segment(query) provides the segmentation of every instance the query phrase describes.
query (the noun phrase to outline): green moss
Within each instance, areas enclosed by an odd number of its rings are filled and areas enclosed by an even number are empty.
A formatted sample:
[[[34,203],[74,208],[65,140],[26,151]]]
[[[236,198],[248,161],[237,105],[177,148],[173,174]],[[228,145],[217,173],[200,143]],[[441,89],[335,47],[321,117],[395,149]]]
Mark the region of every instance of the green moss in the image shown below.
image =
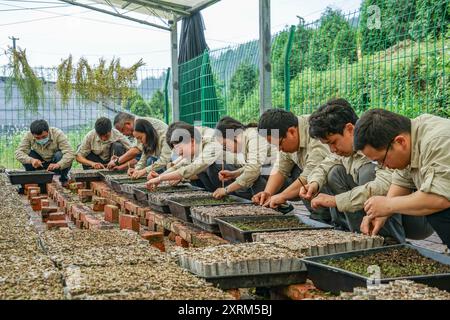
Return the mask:
[[[368,277],[373,274],[368,272],[369,266],[376,265],[380,267],[381,274],[381,278],[392,278],[403,277],[438,274],[445,273],[450,273],[450,266],[438,262],[429,258],[422,256],[418,251],[407,248],[400,249],[392,249],[364,256],[358,256],[348,259],[333,259],[323,262],[328,265],[339,268]]]
[[[234,222],[232,224],[241,230],[246,231],[253,231],[275,229],[290,229],[308,227],[308,226],[304,224],[296,217],[292,217],[287,219],[283,217],[284,218],[271,218],[263,220],[257,220],[245,219],[245,218],[240,221]]]

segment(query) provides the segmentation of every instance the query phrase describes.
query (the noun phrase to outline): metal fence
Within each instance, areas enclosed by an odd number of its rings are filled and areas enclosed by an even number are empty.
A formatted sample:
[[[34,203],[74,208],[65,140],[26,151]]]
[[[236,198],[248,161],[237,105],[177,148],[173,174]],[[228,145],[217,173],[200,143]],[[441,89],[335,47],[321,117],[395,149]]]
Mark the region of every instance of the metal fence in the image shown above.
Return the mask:
[[[44,91],[44,97],[41,101],[37,111],[27,110],[24,106],[23,98],[17,86],[13,84],[11,89],[7,89],[10,78],[11,71],[9,66],[2,66],[0,70],[0,165],[9,168],[21,168],[20,164],[15,160],[14,153],[25,132],[29,130],[29,126],[32,121],[38,119],[44,119],[48,121],[50,126],[62,129],[67,135],[71,144],[74,149],[78,146],[86,133],[92,129],[97,118],[104,116],[113,120],[114,116],[121,110],[132,111],[139,115],[156,117],[166,121],[170,121],[169,100],[170,94],[169,90],[170,86],[168,69],[146,69],[142,68],[137,71],[137,78],[132,87],[137,94],[135,98],[129,100],[126,104],[122,103],[118,97],[110,97],[108,101],[98,102],[89,101],[80,97],[74,93],[70,96],[68,103],[62,103],[61,97],[56,88],[57,68],[34,68],[36,75],[42,79]]]
[[[449,103],[450,87],[448,76],[450,70],[449,55],[450,35],[448,27],[450,23],[450,0],[419,0],[413,1],[363,0],[360,10],[344,14],[338,10],[326,9],[319,20],[288,27],[272,37],[272,107],[290,110],[297,114],[311,113],[317,107],[333,97],[346,98],[359,113],[371,108],[385,108],[412,117],[426,112],[446,117],[450,115]],[[259,116],[259,80],[258,71],[259,49],[257,40],[246,43],[209,52],[180,66],[180,112],[185,122],[202,121],[203,125],[214,126],[217,118],[226,114],[245,122],[256,121]],[[202,115],[214,115],[208,119]]]

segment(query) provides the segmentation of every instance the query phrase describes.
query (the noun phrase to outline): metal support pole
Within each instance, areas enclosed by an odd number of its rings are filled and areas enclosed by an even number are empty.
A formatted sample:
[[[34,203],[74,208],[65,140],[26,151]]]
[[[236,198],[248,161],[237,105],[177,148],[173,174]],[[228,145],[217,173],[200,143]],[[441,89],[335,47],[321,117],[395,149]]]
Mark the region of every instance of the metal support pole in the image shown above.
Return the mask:
[[[172,121],[179,121],[180,117],[179,94],[179,76],[178,53],[178,36],[177,19],[174,17],[171,30],[171,49],[172,71]]]
[[[284,60],[284,74],[285,96],[285,110],[290,111],[290,60],[292,48],[293,40],[295,33],[296,26],[291,26],[290,31],[288,42],[286,46],[286,48]]]
[[[259,0],[259,21],[260,37],[259,41],[260,57],[260,113],[262,114],[267,110],[272,108],[271,83],[271,35],[270,0]]]

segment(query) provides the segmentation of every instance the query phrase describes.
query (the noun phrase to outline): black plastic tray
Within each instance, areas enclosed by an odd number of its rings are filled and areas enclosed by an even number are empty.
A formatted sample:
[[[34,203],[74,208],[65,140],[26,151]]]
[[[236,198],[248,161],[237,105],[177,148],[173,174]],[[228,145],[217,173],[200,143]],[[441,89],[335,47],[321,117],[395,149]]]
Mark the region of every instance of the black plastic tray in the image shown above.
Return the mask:
[[[307,267],[308,273],[308,278],[312,280],[316,288],[337,294],[343,291],[350,292],[357,287],[366,287],[370,282],[369,278],[358,274],[324,264],[323,261],[334,259],[350,258],[358,256],[366,256],[378,252],[398,248],[410,248],[416,250],[422,255],[447,265],[450,265],[450,257],[433,251],[408,244],[399,245],[356,251],[352,252],[305,258],[303,260]],[[401,279],[409,280],[428,285],[432,287],[436,287],[443,290],[450,291],[450,273],[444,274],[417,276],[381,279],[379,283],[386,283]]]
[[[124,170],[117,171],[99,170],[99,175],[105,180],[106,177],[112,177],[116,175],[126,174],[128,172]]]
[[[297,215],[269,216],[263,215],[265,216],[241,216],[229,217],[215,218],[223,238],[233,243],[249,242],[253,241],[252,237],[253,233],[274,232],[303,230],[326,229],[330,229],[334,228],[330,225],[325,224],[303,216]],[[251,230],[245,231],[240,229],[231,223],[245,220],[260,221],[277,219],[282,220],[291,219],[292,217],[296,217],[303,223],[309,227],[287,228],[258,230]]]
[[[185,221],[190,222],[192,222],[191,213],[190,211],[191,205],[186,205],[179,202],[175,199],[176,200],[167,200],[167,203],[173,216]],[[205,205],[205,207],[209,207],[225,205],[242,204],[247,204],[251,203],[251,201],[246,199],[231,195],[227,196],[231,198],[236,201],[232,203],[228,202],[219,203],[215,204]],[[200,205],[194,205],[197,207]]]
[[[170,193],[184,192],[199,191],[203,191],[204,189],[197,187],[189,185],[181,185],[183,186],[178,186],[179,188],[178,190],[168,191],[164,191],[160,189],[158,189],[153,192],[157,193],[159,192]],[[148,199],[148,195],[149,191],[148,191],[144,188],[134,188],[134,195],[136,200],[143,203],[147,203]]]
[[[148,207],[151,209],[160,213],[170,214],[171,212],[171,211],[168,205],[164,205],[162,206],[151,203],[148,203]]]
[[[18,184],[22,185],[27,184],[35,184],[44,185],[48,183],[51,183],[53,179],[54,173],[44,170],[39,170],[35,171],[5,171],[10,180],[11,184],[18,185]]]
[[[306,282],[307,276],[307,271],[292,271],[294,272],[273,273],[253,275],[244,275],[220,277],[215,277],[203,278],[207,281],[214,284],[214,285],[223,290],[239,288],[271,287],[284,286],[295,284],[301,284]]]
[[[220,230],[217,224],[212,224],[206,223],[195,218],[191,217],[192,220],[194,225],[195,225],[206,231],[219,235],[221,234]]]
[[[121,179],[112,179],[108,181],[111,187],[115,192],[120,193],[122,192],[122,185],[127,184],[129,184],[129,182],[134,183],[143,183],[147,181],[145,178],[141,179],[133,180],[130,178],[125,178]]]

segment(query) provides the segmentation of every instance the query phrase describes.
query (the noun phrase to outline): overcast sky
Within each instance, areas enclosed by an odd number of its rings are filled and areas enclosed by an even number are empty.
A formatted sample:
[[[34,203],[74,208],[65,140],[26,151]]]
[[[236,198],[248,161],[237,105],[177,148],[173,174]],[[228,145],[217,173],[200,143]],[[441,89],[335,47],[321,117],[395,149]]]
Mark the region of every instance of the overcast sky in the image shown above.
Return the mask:
[[[143,58],[148,68],[165,68],[170,65],[169,32],[164,31],[100,13],[92,12],[86,9],[65,4],[56,0],[0,0],[0,65],[5,65],[7,61],[4,50],[13,43],[8,37],[13,36],[19,38],[16,45],[27,50],[29,61],[32,66],[44,66],[49,67],[57,65],[71,53],[76,61],[83,55],[93,64],[102,56],[109,60],[115,57],[120,57],[123,65],[127,66]],[[205,20],[207,42],[211,49],[220,48],[258,38],[258,0],[223,0],[202,12]],[[287,25],[296,24],[298,20],[297,15],[304,17],[306,21],[316,20],[327,6],[341,9],[345,12],[352,11],[359,7],[362,0],[272,0],[272,32],[279,31]]]

